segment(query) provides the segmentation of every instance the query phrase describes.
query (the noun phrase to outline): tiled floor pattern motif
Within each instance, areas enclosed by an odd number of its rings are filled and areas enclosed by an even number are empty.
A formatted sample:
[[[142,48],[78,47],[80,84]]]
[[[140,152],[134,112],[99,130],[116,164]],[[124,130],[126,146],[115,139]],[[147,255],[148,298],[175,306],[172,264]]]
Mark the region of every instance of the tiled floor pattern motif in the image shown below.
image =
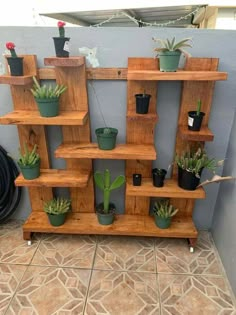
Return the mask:
[[[182,239],[178,239],[130,237],[58,235],[54,234],[35,234],[31,247],[22,239],[22,222],[12,221],[0,226],[0,315],[80,315],[216,315],[236,315],[235,302],[223,269],[210,234],[206,232],[200,232],[196,249],[194,253],[189,253],[187,241]]]

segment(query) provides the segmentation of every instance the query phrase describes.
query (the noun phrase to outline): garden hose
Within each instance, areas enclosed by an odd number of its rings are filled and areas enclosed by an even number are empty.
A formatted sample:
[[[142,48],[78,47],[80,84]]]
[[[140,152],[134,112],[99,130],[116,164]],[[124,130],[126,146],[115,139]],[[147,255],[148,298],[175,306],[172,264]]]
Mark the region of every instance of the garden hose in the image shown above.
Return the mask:
[[[12,158],[8,154],[0,144],[0,224],[8,220],[16,210],[21,198],[21,187],[16,187],[14,183],[15,178],[20,174]]]

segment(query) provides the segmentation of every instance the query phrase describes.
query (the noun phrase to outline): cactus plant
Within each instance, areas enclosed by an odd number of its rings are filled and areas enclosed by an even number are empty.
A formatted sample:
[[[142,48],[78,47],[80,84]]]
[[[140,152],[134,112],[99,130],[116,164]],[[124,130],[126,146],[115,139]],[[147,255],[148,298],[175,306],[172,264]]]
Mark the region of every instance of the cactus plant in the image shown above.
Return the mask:
[[[173,217],[179,210],[174,207],[174,206],[170,204],[169,200],[160,200],[162,201],[155,202],[154,205],[153,210],[154,214],[155,214],[159,217],[166,219],[167,218]]]
[[[57,197],[59,198],[54,198],[44,203],[44,210],[47,214],[51,214],[55,215],[67,213],[70,210],[71,202],[70,200],[62,197]]]
[[[199,116],[200,116],[201,108],[201,102],[200,98],[197,102],[197,108],[196,115]]]
[[[36,99],[46,99],[59,98],[59,97],[67,88],[67,87],[63,85],[59,85],[57,84],[54,88],[52,85],[46,86],[47,85],[40,86],[39,82],[37,81],[36,77],[33,77],[34,85],[31,91],[33,95]]]
[[[115,179],[111,184],[111,178],[110,171],[107,169],[106,169],[103,174],[100,172],[96,172],[94,175],[94,179],[97,186],[97,187],[103,191],[103,205],[104,207],[103,212],[107,214],[108,212],[109,214],[109,209],[110,197],[111,191],[117,189],[122,186],[125,182],[125,178],[122,174],[115,178]]]
[[[39,162],[40,158],[38,153],[36,152],[37,148],[37,147],[36,143],[31,151],[30,151],[26,143],[24,143],[24,154],[19,148],[19,152],[20,156],[18,160],[18,164],[21,166],[32,166]]]

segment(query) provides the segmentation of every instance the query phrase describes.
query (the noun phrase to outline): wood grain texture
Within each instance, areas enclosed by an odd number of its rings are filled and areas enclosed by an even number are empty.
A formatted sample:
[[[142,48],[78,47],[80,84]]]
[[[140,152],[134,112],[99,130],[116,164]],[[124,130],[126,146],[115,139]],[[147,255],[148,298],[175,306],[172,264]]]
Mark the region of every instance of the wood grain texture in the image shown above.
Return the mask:
[[[40,169],[40,175],[38,178],[30,180],[25,180],[21,173],[17,178],[16,177],[15,184],[16,186],[37,187],[86,187],[88,183],[89,178],[89,174],[85,172],[67,170],[55,169]]]
[[[156,124],[158,120],[158,115],[156,113],[150,114],[152,113],[142,114],[138,114],[134,111],[128,111],[126,115],[127,120],[131,121],[135,121],[139,123],[152,123]],[[153,126],[152,127],[153,129]]]
[[[55,156],[58,158],[75,158],[80,159],[87,158],[94,159],[117,159],[115,160],[124,159],[131,159],[131,160],[139,158],[139,159],[154,160],[156,159],[156,154],[154,146],[152,145],[138,144],[140,145],[130,144],[117,144],[115,148],[111,150],[99,150],[97,143],[70,143],[68,144],[63,144],[58,147],[55,152]]]
[[[201,126],[201,130],[199,131],[195,131],[189,130],[187,125],[180,125],[178,131],[179,136],[184,140],[191,141],[213,141],[214,139],[214,135],[211,131],[206,125]]]
[[[116,215],[116,219],[112,225],[106,226],[99,224],[95,213],[69,213],[64,224],[58,227],[52,227],[48,221],[46,213],[42,212],[35,213],[32,213],[23,226],[23,230],[24,234],[32,232],[54,233],[73,234],[91,234],[114,235],[146,236],[159,237],[191,238],[197,238],[198,233],[191,218],[178,219],[174,218],[169,229],[160,229],[155,225],[153,216],[131,215]]]
[[[0,84],[16,85],[20,85],[24,86],[32,83],[33,81],[32,77],[31,75],[21,76],[2,75],[1,75],[0,78]]]
[[[133,186],[132,179],[128,177],[126,184],[126,194],[130,196],[138,196],[161,197],[183,198],[198,199],[204,199],[206,195],[204,190],[200,188],[196,189],[197,190],[191,191],[185,190],[179,187],[176,180],[174,179],[166,179],[164,182],[164,186],[162,187],[157,187],[153,186],[152,179],[150,178],[143,178],[142,181],[141,186]]]
[[[72,67],[74,68],[79,67],[85,64],[85,57],[81,56],[77,56],[73,57],[73,56],[68,58],[60,57],[50,57],[44,58],[44,63],[46,66],[63,67]]]

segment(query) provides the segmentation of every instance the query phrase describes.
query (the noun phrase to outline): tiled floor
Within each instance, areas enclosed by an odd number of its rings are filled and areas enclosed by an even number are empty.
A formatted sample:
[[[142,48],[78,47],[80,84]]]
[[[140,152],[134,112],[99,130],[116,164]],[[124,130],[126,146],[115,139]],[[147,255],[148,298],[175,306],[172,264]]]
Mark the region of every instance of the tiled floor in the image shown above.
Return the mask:
[[[236,314],[234,299],[217,253],[209,233],[201,231],[194,254],[189,253],[188,246],[186,240],[131,237],[77,236],[35,234],[32,245],[28,246],[22,238],[22,222],[11,221],[0,226],[0,315],[66,315],[70,314],[99,315],[105,314],[118,315],[223,315]]]

